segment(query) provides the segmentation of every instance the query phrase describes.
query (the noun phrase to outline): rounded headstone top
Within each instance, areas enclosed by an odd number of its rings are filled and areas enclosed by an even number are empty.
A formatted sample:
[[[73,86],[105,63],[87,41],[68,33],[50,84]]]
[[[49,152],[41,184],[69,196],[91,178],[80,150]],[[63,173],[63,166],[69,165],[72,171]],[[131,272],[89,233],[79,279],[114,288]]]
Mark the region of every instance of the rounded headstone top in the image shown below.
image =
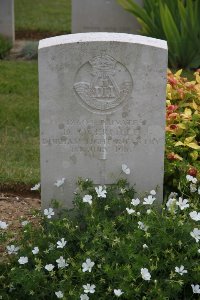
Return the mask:
[[[117,33],[97,32],[94,32],[90,33],[84,33],[70,34],[58,36],[53,37],[40,40],[39,45],[39,49],[55,46],[67,44],[79,43],[96,42],[116,42],[127,43],[140,44],[144,45],[158,48],[167,49],[167,42],[164,40],[157,39],[139,35],[128,34],[124,33]]]

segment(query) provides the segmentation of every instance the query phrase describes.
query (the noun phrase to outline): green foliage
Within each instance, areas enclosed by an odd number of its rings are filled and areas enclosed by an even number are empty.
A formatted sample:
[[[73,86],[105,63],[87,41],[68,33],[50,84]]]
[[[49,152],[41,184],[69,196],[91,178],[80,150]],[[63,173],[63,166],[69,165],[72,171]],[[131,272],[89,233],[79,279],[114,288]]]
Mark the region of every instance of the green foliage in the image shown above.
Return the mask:
[[[26,62],[0,61],[0,145],[0,184],[14,184],[19,183],[32,184],[39,180],[39,127],[38,104],[38,77],[37,62]]]
[[[193,80],[189,81],[184,77],[181,76],[182,69],[174,74],[168,70],[167,96],[166,119],[166,144],[165,151],[166,149],[165,172],[165,187],[175,188],[178,184],[180,179],[187,173],[192,175],[199,176],[200,174],[200,147],[199,143],[200,139],[200,76],[199,71],[194,73]]]
[[[142,27],[142,34],[151,37],[167,40],[169,49],[169,62],[172,67],[196,68],[200,66],[200,1],[198,0],[190,1],[192,0],[144,0],[143,8],[133,0],[117,0],[124,8],[136,16]]]
[[[23,48],[20,54],[20,56],[26,59],[37,59],[38,57],[38,42],[36,42],[32,41],[32,42],[27,43]]]
[[[79,179],[74,204],[74,209],[60,213],[59,219],[42,218],[40,226],[35,227],[29,223],[23,228],[20,239],[11,240],[13,244],[20,247],[17,254],[7,254],[6,246],[4,255],[6,259],[0,265],[1,278],[0,289],[3,299],[25,300],[30,299],[57,299],[55,292],[62,291],[64,300],[90,299],[109,300],[118,298],[114,295],[114,289],[120,289],[123,293],[119,299],[157,300],[172,299],[180,300],[199,299],[193,293],[191,285],[199,284],[200,278],[198,242],[190,235],[194,228],[199,228],[198,223],[189,216],[190,211],[199,210],[198,192],[190,194],[189,183],[185,178],[179,185],[179,194],[183,197],[187,197],[186,206],[182,207],[177,195],[170,195],[170,199],[162,210],[153,204],[144,204],[144,195],[140,195],[140,203],[134,206],[132,199],[135,193],[125,180],[121,179],[116,184],[101,188],[108,193],[99,197],[96,188],[90,180]],[[92,284],[96,286],[95,293],[88,293],[88,298],[79,297],[85,293],[83,286],[87,284]],[[83,270],[86,259],[90,259],[93,263],[90,269]],[[175,268],[183,265],[186,272],[181,275]],[[20,257],[25,257],[29,260],[23,264],[19,264]],[[142,268],[147,268],[148,276],[142,276],[141,272]],[[156,191],[151,191],[148,198],[152,200]],[[36,246],[40,251],[34,255],[32,251]],[[83,201],[84,197],[89,194],[89,203]],[[59,266],[58,259],[64,259],[64,264]],[[52,263],[53,267],[49,272],[47,267]],[[127,208],[134,209],[129,214]],[[58,247],[62,239],[63,245]],[[8,241],[8,245],[12,244]]]
[[[10,41],[2,36],[0,34],[0,59],[6,58],[5,57],[8,53],[12,46]]]
[[[57,1],[53,0],[36,0],[32,1],[22,0],[15,0],[15,11],[16,27],[16,31],[20,31],[25,32],[29,31],[40,32],[71,33],[71,0],[61,0]]]

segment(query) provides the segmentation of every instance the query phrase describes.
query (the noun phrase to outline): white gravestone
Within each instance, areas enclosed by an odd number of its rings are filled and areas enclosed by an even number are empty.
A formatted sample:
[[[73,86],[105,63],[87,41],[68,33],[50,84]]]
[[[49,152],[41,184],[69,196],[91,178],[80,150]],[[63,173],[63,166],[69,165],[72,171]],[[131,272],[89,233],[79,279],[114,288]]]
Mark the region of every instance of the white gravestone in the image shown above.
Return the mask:
[[[15,34],[14,15],[14,0],[0,0],[0,35],[1,35],[7,38],[13,43],[14,43],[15,39]]]
[[[110,184],[116,181],[120,173],[122,163],[127,164],[131,171],[127,178],[131,184],[136,184],[136,191],[141,192],[148,191],[158,186],[160,199],[162,201],[164,151],[165,137],[165,109],[167,54],[167,45],[165,41],[145,37],[119,33],[81,33],[50,38],[41,40],[39,46],[39,76],[41,147],[41,172],[42,204],[43,208],[48,207],[53,199],[61,200],[64,205],[70,207],[72,202],[77,177],[90,178],[98,185]],[[63,178],[67,178],[62,186],[58,188],[53,184]]]
[[[93,32],[115,32],[134,33],[138,33],[140,28],[139,24],[134,15],[124,10],[117,2],[117,0],[72,0],[72,33]],[[144,0],[137,0],[137,4],[142,4]]]

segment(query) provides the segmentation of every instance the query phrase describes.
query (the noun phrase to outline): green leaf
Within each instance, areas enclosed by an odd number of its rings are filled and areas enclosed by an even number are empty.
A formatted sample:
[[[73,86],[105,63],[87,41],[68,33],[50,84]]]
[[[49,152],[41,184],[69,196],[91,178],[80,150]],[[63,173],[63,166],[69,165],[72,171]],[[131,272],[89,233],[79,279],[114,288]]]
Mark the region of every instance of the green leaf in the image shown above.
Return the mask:
[[[171,51],[176,51],[176,53],[180,53],[180,33],[178,29],[170,11],[167,5],[163,5],[160,1],[160,12],[162,23],[162,24],[166,37],[171,48]]]
[[[117,2],[130,12],[135,15],[142,27],[141,32],[143,34],[155,38],[167,40],[169,49],[169,62],[170,66],[177,68],[183,67],[188,68],[196,68],[200,66],[200,0],[143,0],[143,7],[134,0],[117,0]]]

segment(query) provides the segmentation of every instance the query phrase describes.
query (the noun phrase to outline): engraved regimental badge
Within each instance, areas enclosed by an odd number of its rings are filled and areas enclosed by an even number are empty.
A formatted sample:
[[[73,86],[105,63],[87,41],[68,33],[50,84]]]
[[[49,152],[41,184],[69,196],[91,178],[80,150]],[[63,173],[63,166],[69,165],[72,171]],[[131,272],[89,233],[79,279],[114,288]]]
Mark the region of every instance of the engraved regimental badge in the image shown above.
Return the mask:
[[[99,113],[109,113],[125,104],[129,97],[132,91],[133,85],[132,78],[127,68],[115,59],[108,55],[103,55],[95,57],[88,62],[81,66],[76,75],[75,81],[74,88],[82,105],[91,111]]]

